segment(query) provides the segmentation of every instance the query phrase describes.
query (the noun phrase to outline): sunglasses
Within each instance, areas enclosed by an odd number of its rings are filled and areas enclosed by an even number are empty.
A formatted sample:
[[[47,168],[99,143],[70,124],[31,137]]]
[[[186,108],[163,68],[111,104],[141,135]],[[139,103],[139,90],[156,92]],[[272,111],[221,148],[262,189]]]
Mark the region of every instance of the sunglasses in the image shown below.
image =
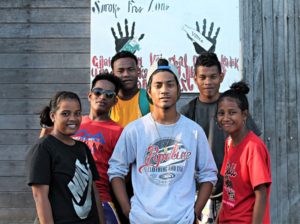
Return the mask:
[[[93,88],[91,91],[92,93],[98,97],[101,95],[105,95],[105,97],[111,99],[116,96],[116,93],[114,91],[110,90],[106,90],[99,88]]]

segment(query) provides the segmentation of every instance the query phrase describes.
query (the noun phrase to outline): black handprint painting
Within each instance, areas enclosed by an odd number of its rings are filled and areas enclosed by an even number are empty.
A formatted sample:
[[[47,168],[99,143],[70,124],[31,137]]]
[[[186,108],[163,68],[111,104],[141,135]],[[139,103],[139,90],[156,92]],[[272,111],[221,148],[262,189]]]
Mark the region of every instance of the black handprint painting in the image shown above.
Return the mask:
[[[142,87],[146,88],[146,80],[148,69],[156,58],[163,57],[169,59],[171,63],[177,67],[180,78],[181,89],[183,93],[197,93],[198,89],[194,79],[194,65],[198,56],[203,52],[212,52],[216,54],[221,63],[222,71],[226,75],[220,88],[221,92],[225,91],[234,82],[241,79],[241,73],[239,69],[240,45],[239,0],[223,1],[215,0],[205,1],[207,0],[187,1],[131,0],[125,1],[119,0],[111,1],[91,0],[91,70],[90,74],[93,79],[99,72],[111,71],[111,60],[114,55],[121,51],[131,51],[137,58],[140,70],[139,77],[139,82]]]
[[[144,37],[146,35],[142,34],[140,35],[138,39],[134,36],[135,28],[135,22],[132,23],[131,32],[129,36],[128,20],[126,18],[125,20],[125,37],[124,35],[121,26],[119,22],[117,24],[118,31],[119,33],[119,37],[118,37],[114,28],[113,27],[111,28],[112,34],[115,40],[115,48],[116,52],[118,52],[124,50],[134,53],[138,50],[140,50],[139,40],[140,42]]]
[[[200,30],[199,24],[200,23],[196,22],[196,29],[193,29],[186,25],[183,28],[187,35],[187,36],[192,42],[194,46],[195,50],[197,54],[200,54],[205,51],[211,52],[215,52],[217,40],[220,31],[220,27],[218,27],[213,35],[214,25],[213,21],[207,34],[206,28],[207,22],[205,18],[203,21],[202,33]]]

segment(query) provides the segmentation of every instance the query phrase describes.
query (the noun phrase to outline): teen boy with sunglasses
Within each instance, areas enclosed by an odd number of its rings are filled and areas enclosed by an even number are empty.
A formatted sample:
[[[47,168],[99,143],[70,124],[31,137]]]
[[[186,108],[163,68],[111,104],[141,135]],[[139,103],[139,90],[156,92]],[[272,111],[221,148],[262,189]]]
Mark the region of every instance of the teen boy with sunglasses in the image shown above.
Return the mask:
[[[108,74],[99,74],[93,79],[91,90],[88,96],[88,99],[90,103],[90,114],[82,117],[82,121],[79,129],[73,137],[76,139],[86,143],[91,151],[101,180],[95,182],[96,184],[102,204],[104,212],[106,223],[116,224],[120,223],[112,202],[112,194],[107,173],[108,167],[108,161],[112,154],[117,141],[123,129],[122,127],[110,119],[109,114],[110,110],[117,102],[117,95],[121,85],[121,81],[116,76]]]

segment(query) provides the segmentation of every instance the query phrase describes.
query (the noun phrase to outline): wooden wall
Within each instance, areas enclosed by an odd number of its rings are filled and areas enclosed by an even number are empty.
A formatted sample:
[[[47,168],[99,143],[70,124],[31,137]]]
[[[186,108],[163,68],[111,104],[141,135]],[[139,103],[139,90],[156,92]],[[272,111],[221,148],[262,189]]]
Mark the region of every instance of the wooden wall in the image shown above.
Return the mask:
[[[88,109],[86,97],[89,85],[90,17],[90,0],[0,0],[0,224],[32,223],[35,214],[34,205],[31,194],[25,183],[24,172],[24,157],[31,144],[37,139],[39,132],[38,113],[49,100],[53,93],[59,90],[71,90],[77,92],[83,100],[84,110]],[[300,223],[300,216],[298,210],[300,206],[299,182],[300,158],[299,154],[300,112],[300,91],[297,87],[300,83],[299,79],[300,65],[300,0],[260,0],[244,1],[240,0],[240,14],[242,55],[243,62],[242,71],[245,78],[251,86],[251,91],[249,97],[252,115],[263,132],[263,137],[271,153],[273,179],[271,201],[271,209],[272,223]],[[186,103],[194,94],[182,96],[179,105]]]
[[[34,205],[31,193],[25,183],[24,172],[24,157],[31,144],[38,138],[39,130],[39,123],[37,114],[48,102],[53,93],[59,90],[71,90],[77,93],[83,98],[85,112],[88,107],[86,97],[89,85],[90,20],[90,0],[0,0],[0,224],[17,223],[31,223],[35,215]]]
[[[272,0],[267,1],[259,0],[253,0],[251,1],[240,1],[240,12],[243,67],[243,74],[245,78],[252,85],[250,99],[253,115],[256,121],[263,130],[263,137],[270,151],[272,167],[272,174],[271,213],[272,223],[300,223],[300,213],[298,212],[300,208],[300,157],[299,153],[300,121],[300,78],[300,0]]]

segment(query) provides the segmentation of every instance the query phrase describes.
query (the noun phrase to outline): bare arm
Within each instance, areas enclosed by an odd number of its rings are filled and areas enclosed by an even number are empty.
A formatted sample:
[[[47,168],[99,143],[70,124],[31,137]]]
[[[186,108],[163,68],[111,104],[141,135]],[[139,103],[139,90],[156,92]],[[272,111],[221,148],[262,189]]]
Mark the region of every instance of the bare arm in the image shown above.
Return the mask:
[[[124,214],[127,218],[129,218],[129,214],[131,207],[126,189],[125,180],[120,177],[114,177],[111,182],[114,193],[121,207]]]
[[[206,203],[210,196],[212,191],[213,185],[211,182],[205,182],[200,184],[197,196],[197,201],[196,199],[194,210],[195,208],[195,213],[197,217],[197,218],[201,216],[201,213]]]
[[[53,216],[52,214],[52,210],[48,196],[49,192],[49,185],[32,185],[33,198],[34,198],[36,206],[38,216],[41,224],[54,224]]]
[[[252,222],[254,224],[258,224],[263,223],[263,220],[266,206],[267,198],[267,188],[265,184],[261,184],[254,188],[255,197],[255,201],[253,213]]]
[[[93,182],[93,190],[96,204],[97,208],[98,215],[100,223],[101,224],[105,224],[106,222],[105,223],[105,218],[102,205],[101,202],[98,190],[96,186],[95,182]]]

